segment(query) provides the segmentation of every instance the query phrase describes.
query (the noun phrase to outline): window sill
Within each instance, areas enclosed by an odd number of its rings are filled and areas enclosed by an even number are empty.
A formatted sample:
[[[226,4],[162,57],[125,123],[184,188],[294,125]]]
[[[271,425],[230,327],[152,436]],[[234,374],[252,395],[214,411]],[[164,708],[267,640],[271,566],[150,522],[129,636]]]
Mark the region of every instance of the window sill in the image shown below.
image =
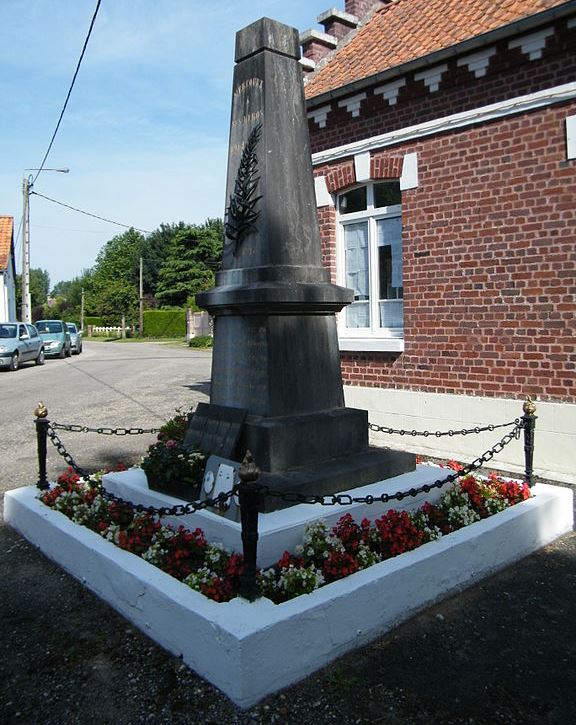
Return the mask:
[[[404,352],[404,338],[359,338],[339,337],[338,343],[340,351],[352,351],[361,352],[365,351],[376,352]]]

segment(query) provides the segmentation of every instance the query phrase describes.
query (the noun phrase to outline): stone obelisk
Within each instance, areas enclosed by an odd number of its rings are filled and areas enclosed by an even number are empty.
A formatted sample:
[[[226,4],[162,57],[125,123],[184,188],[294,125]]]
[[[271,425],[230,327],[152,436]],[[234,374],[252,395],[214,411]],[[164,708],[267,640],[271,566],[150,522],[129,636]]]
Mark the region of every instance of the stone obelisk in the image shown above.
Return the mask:
[[[227,455],[240,461],[248,448],[263,472],[262,482],[279,489],[321,494],[371,482],[414,469],[414,456],[368,447],[367,412],[344,406],[335,313],[353,300],[353,291],[333,284],[322,264],[297,31],[265,17],[237,33],[226,197],[227,203],[222,271],[217,274],[215,287],[197,296],[197,303],[214,315],[214,343],[210,405],[199,406],[186,441],[211,453],[222,452],[220,432],[232,421],[237,422],[233,448]]]

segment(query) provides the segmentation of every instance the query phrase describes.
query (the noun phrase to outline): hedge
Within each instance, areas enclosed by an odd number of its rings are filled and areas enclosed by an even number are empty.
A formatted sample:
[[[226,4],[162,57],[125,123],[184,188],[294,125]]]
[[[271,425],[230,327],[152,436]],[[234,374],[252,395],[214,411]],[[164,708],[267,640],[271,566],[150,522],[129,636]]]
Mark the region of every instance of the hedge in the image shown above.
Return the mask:
[[[186,309],[174,309],[172,310],[144,310],[143,316],[144,337],[185,337],[186,333]]]
[[[84,321],[84,326],[86,329],[89,325],[96,326],[103,326],[102,318],[98,316],[85,316]]]

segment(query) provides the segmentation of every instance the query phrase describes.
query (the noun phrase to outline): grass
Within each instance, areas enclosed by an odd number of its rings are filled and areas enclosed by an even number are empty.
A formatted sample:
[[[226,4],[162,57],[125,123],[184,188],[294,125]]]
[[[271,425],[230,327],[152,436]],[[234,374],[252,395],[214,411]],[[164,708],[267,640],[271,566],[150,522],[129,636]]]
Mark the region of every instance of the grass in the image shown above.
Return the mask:
[[[118,337],[111,337],[97,336],[95,337],[85,337],[83,338],[85,342],[98,342],[96,343],[112,342],[126,344],[131,344],[144,343],[148,342],[180,347],[189,347],[185,337],[165,338],[167,337],[146,337],[142,338],[138,337],[128,338],[123,339]],[[193,347],[190,349],[212,349],[209,347]]]

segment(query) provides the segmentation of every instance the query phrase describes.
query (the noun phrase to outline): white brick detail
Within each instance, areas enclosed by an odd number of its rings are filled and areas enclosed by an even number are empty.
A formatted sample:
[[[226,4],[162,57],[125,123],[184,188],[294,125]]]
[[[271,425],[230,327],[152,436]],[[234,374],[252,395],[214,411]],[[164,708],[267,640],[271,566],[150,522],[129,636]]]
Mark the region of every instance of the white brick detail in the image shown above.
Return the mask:
[[[486,73],[491,57],[495,55],[496,51],[495,47],[491,47],[479,52],[458,59],[457,64],[459,67],[466,66],[470,72],[473,72],[476,78],[483,77]]]
[[[576,159],[576,115],[566,117],[566,139],[567,155],[567,159]]]
[[[548,27],[535,33],[511,40],[508,44],[509,49],[520,47],[523,54],[527,55],[530,60],[536,60],[542,58],[542,52],[546,44],[546,39],[555,33],[553,27]]]
[[[300,34],[299,38],[300,46],[311,41],[315,41],[330,48],[334,48],[338,45],[338,40],[335,36],[313,29],[308,29]]]
[[[356,180],[358,183],[368,181],[371,177],[370,173],[371,159],[371,154],[369,152],[354,155],[354,161]]]
[[[316,66],[316,65],[315,61],[309,58],[303,56],[299,60],[299,62],[305,71],[314,71]]]
[[[406,81],[402,78],[393,82],[374,88],[374,95],[383,95],[390,105],[395,105],[398,98],[400,88],[406,85]]]
[[[418,186],[418,157],[416,152],[404,154],[402,172],[400,179],[400,190],[402,191],[415,188]]]
[[[352,114],[353,117],[358,117],[360,114],[360,108],[362,100],[366,100],[366,93],[362,93],[350,97],[338,102],[338,107],[345,107],[348,112]]]
[[[425,70],[414,75],[416,81],[423,80],[430,92],[438,91],[442,76],[446,72],[448,68],[447,64],[443,64]]]
[[[333,205],[333,200],[328,190],[326,182],[326,178],[324,176],[314,177],[315,194],[316,198],[316,204],[317,208],[324,207],[324,206]]]
[[[327,114],[331,111],[331,106],[327,105],[312,111],[307,114],[307,117],[312,119],[320,128],[324,128],[326,125]]]

